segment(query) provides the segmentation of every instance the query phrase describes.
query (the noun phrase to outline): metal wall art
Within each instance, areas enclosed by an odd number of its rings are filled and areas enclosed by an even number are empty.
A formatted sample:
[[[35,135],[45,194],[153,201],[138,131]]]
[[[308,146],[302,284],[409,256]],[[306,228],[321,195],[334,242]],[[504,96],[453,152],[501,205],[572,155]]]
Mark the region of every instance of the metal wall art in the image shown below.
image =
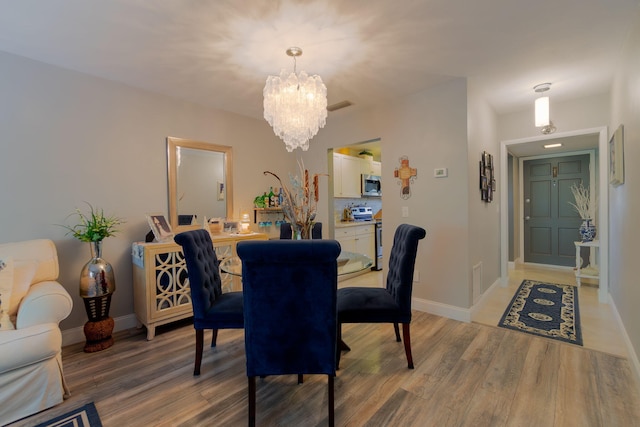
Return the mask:
[[[480,176],[479,185],[481,193],[481,199],[489,204],[493,199],[493,195],[496,190],[496,181],[494,175],[494,165],[493,156],[485,151],[483,151],[479,165],[479,174]]]

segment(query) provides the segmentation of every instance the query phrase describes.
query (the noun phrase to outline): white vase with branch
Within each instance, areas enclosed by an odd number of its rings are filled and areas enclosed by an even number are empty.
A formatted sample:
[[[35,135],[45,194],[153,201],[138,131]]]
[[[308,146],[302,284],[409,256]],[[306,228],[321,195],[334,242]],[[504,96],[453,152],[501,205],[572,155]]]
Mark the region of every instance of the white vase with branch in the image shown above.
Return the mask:
[[[579,229],[580,234],[582,238],[582,242],[588,242],[594,240],[596,233],[596,228],[593,222],[595,212],[596,200],[591,201],[591,195],[589,187],[585,187],[582,182],[579,184],[574,184],[570,187],[576,203],[568,202],[572,205],[583,221]]]

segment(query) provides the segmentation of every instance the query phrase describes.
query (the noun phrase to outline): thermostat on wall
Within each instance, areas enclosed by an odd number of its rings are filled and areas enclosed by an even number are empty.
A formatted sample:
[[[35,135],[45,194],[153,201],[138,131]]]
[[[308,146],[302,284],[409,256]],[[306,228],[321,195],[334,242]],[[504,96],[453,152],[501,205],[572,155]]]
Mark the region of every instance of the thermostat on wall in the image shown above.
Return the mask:
[[[439,178],[447,177],[448,175],[448,169],[446,168],[438,168],[434,169],[434,177]]]

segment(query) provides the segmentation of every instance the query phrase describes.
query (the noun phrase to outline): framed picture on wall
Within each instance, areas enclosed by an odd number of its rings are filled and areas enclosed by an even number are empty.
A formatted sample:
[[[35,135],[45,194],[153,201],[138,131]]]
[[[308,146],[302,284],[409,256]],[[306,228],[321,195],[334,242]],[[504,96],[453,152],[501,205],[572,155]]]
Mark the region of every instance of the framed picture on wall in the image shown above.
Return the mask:
[[[146,215],[148,223],[154,235],[157,242],[165,242],[173,240],[174,234],[169,223],[164,215],[160,213],[150,213]]]
[[[624,131],[622,123],[616,130],[609,141],[609,182],[615,187],[624,183]]]

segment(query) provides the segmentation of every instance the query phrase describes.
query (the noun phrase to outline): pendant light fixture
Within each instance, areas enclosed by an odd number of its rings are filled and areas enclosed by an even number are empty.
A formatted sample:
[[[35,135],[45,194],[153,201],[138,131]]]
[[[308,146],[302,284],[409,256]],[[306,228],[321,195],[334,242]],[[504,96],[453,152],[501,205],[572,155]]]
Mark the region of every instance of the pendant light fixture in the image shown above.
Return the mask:
[[[542,83],[534,86],[534,91],[542,95],[535,100],[535,127],[541,127],[542,134],[549,134],[555,132],[556,128],[555,127],[550,119],[549,98],[547,95],[543,95],[546,91],[550,90],[551,83]]]
[[[320,77],[316,75],[310,76],[304,71],[298,73],[296,67],[296,58],[302,55],[302,49],[298,47],[292,47],[286,50],[287,55],[293,57],[294,63],[294,69],[292,73],[288,73],[283,69],[279,76],[268,76],[263,92],[264,100],[264,117],[272,127],[275,134],[284,141],[288,153],[299,147],[305,152],[308,148],[310,139],[326,124],[327,110],[327,90]]]

